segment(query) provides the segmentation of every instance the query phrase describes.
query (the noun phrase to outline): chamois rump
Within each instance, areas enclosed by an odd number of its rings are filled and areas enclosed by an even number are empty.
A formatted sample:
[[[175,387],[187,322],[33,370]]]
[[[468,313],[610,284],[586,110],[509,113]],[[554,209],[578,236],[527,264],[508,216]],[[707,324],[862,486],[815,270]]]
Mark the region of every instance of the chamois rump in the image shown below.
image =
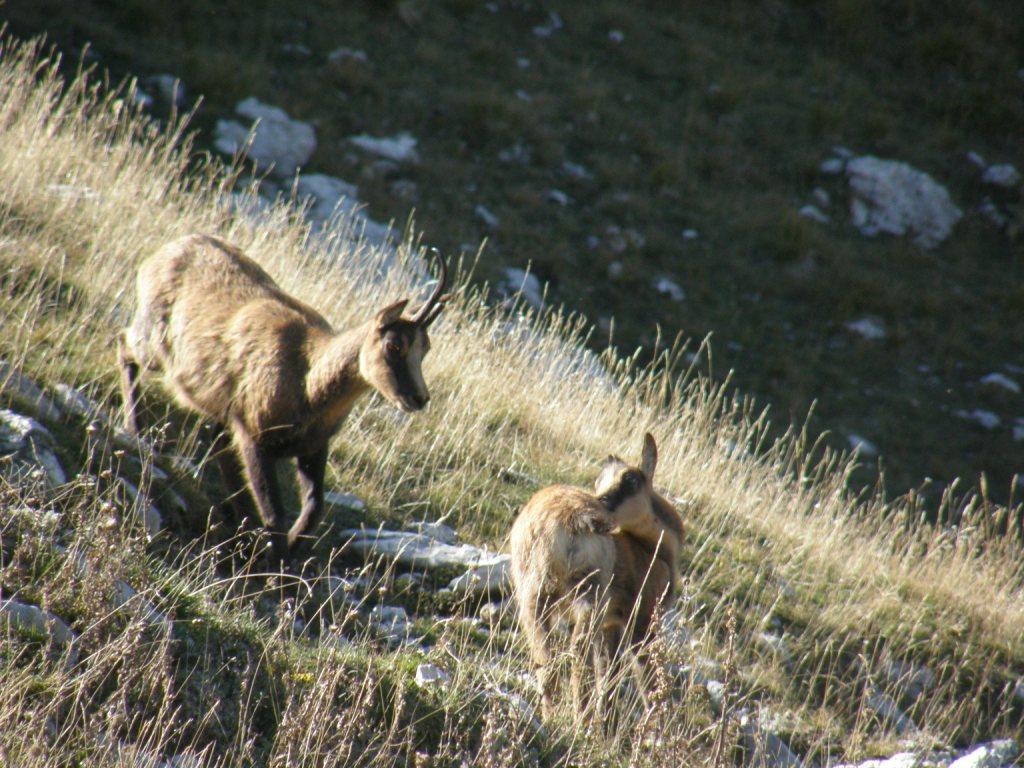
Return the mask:
[[[137,397],[140,371],[163,372],[165,385],[182,405],[204,416],[217,426],[214,447],[229,495],[229,505],[235,509],[248,489],[271,539],[273,556],[280,562],[295,554],[297,540],[317,523],[323,511],[328,444],[360,396],[373,388],[404,412],[419,411],[430,400],[420,367],[429,347],[428,328],[442,310],[447,276],[444,261],[439,259],[439,281],[430,296],[416,311],[406,315],[407,298],[382,307],[369,320],[347,331],[335,331],[321,314],[284,292],[265,271],[238,248],[217,237],[195,234],[168,243],[140,265],[137,277],[137,308],[132,322],[119,338],[118,347],[126,430],[138,432]],[[275,468],[279,460],[295,457],[302,510],[289,530]]]
[[[655,633],[654,620],[659,606],[668,604],[677,593],[680,574],[678,562],[683,532],[682,518],[672,504],[654,490],[652,480],[657,460],[657,446],[651,434],[645,435],[640,468],[636,468],[613,455],[606,458],[592,493],[577,487],[554,485],[538,491],[521,510],[511,529],[512,577],[521,628],[525,633],[542,698],[542,714],[546,720],[553,712],[557,681],[554,636],[557,624],[565,620],[571,627],[571,690],[573,707],[579,715],[584,707],[582,688],[583,665],[588,649],[598,689],[607,688],[625,662],[624,654],[641,651]],[[631,659],[643,695],[642,653]],[[599,694],[596,706],[603,710],[606,696]]]

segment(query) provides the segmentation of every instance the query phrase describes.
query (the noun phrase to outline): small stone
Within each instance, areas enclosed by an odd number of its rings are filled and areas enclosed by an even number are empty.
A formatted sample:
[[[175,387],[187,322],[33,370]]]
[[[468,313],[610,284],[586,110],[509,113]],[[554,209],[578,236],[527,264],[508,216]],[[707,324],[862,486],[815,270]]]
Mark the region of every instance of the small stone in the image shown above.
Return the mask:
[[[500,220],[492,211],[482,204],[477,204],[474,208],[474,213],[488,228],[493,229],[497,228],[500,224]]]
[[[710,680],[705,683],[705,688],[710,698],[713,709],[719,714],[723,711],[725,700],[725,686],[722,682],[715,680]]]
[[[1017,442],[1024,442],[1024,418],[1017,418],[1014,423],[1012,434],[1013,440]]]
[[[507,555],[495,555],[489,561],[475,567],[450,582],[447,588],[457,595],[476,595],[494,593],[506,593],[510,591],[511,581],[511,558]]]
[[[556,189],[549,189],[546,194],[546,199],[561,206],[566,206],[571,202],[571,198],[563,191]]]
[[[60,646],[66,646],[74,642],[76,635],[71,629],[66,622],[54,614],[43,610],[36,606],[16,601],[12,599],[0,600],[0,626],[6,625],[5,629],[9,628],[31,633],[50,637],[54,643]]]
[[[856,454],[870,458],[878,455],[878,450],[874,443],[855,433],[848,433],[847,440],[851,449]]]
[[[366,504],[362,499],[355,495],[350,493],[335,491],[325,491],[324,498],[325,505],[339,508],[347,511],[362,512],[366,510]]]
[[[514,93],[517,99],[526,103],[532,103],[533,97],[526,91],[522,89],[517,89]]]
[[[285,43],[281,45],[281,51],[287,54],[298,57],[308,57],[312,52],[310,48],[304,44],[300,43]]]
[[[327,55],[327,60],[332,63],[349,60],[364,63],[368,62],[368,56],[364,50],[341,46],[330,51]]]
[[[449,526],[439,522],[427,521],[417,521],[409,524],[407,528],[412,531],[444,544],[455,545],[459,544],[459,536],[457,532]]]
[[[369,153],[397,162],[418,163],[420,158],[417,149],[417,139],[407,132],[402,132],[392,137],[374,137],[364,134],[348,138],[351,143]]]
[[[847,147],[840,145],[835,145],[832,149],[833,155],[843,160],[849,160],[855,157],[855,153]]]
[[[133,89],[132,96],[134,103],[139,109],[148,109],[153,105],[154,101],[153,97],[145,91],[137,86]]]
[[[593,178],[593,174],[582,165],[569,161],[564,161],[562,164],[562,170],[570,177],[577,180],[588,180]]]
[[[163,635],[170,636],[174,625],[167,615],[157,609],[152,602],[141,595],[124,580],[116,580],[114,586],[114,592],[113,601],[116,608],[129,610],[150,626],[157,628]]]
[[[987,164],[984,158],[978,153],[974,151],[968,151],[965,156],[966,156],[967,160],[977,167],[983,170],[987,168]]]
[[[415,678],[417,685],[424,687],[438,685],[443,687],[449,682],[450,678],[449,674],[438,666],[428,663],[418,664],[416,671]]]
[[[685,293],[681,286],[669,278],[665,277],[661,277],[655,281],[654,286],[655,290],[659,293],[666,296],[673,301],[680,302],[685,299]]]
[[[608,32],[608,39],[612,42],[616,44],[621,44],[624,40],[625,37],[623,31],[615,29]]]
[[[691,228],[687,228],[682,231],[682,239],[689,241],[695,240],[699,238],[699,232],[695,229]]]
[[[845,167],[845,163],[842,159],[836,158],[828,158],[819,165],[820,172],[830,175],[837,175],[842,173]]]
[[[828,208],[831,204],[831,199],[829,193],[824,189],[820,187],[817,187],[812,190],[811,195],[816,203],[823,208]]]
[[[60,410],[38,385],[18,369],[5,361],[0,359],[0,391],[13,396],[27,407],[38,418],[51,422],[57,422],[61,420],[62,415]]]
[[[983,183],[1004,188],[1013,188],[1020,184],[1021,180],[1021,173],[1011,164],[1006,163],[992,165],[986,169],[982,177]]]
[[[508,606],[506,602],[488,602],[481,606],[477,614],[481,620],[492,625],[500,623],[502,617]]]
[[[956,416],[965,420],[970,421],[988,430],[993,430],[998,428],[1001,424],[1001,420],[999,416],[991,411],[980,409],[974,409],[970,411],[962,409],[958,409],[952,412]]]
[[[370,619],[386,636],[405,639],[409,632],[409,619],[406,610],[402,607],[378,605],[372,608],[370,612]]]
[[[618,279],[623,274],[624,266],[621,261],[615,261],[609,262],[608,269],[608,274],[611,279]]]
[[[163,520],[158,508],[132,483],[123,477],[118,479],[132,501],[132,506],[145,532],[148,539],[153,539],[163,530]]]
[[[518,57],[516,60],[516,66],[520,69],[528,69],[531,65],[530,59],[523,57]]]
[[[563,28],[564,24],[560,16],[557,12],[551,11],[548,16],[548,21],[544,24],[535,26],[532,31],[535,36],[543,38],[549,37],[555,32]]]
[[[807,204],[799,209],[798,214],[801,216],[822,224],[829,224],[832,219],[815,205]]]
[[[1016,381],[1001,373],[995,372],[983,377],[979,382],[984,385],[1003,389],[1012,393],[1017,394],[1021,393],[1021,385]]]
[[[870,692],[865,702],[868,708],[889,725],[899,734],[905,734],[916,730],[917,726],[913,722],[899,707],[891,697],[879,690],[875,689]]]
[[[869,316],[845,324],[845,328],[850,331],[859,335],[866,340],[877,340],[884,339],[887,335],[885,327],[881,320],[875,317]]]
[[[978,212],[988,221],[998,229],[1002,229],[1006,227],[1009,222],[1008,218],[991,199],[987,198],[977,207]]]
[[[784,636],[774,634],[767,632],[759,632],[754,639],[756,644],[763,649],[773,654],[783,663],[787,663],[793,657]]]
[[[0,470],[18,479],[24,479],[39,471],[49,487],[54,488],[67,482],[67,477],[54,450],[54,440],[52,434],[41,423],[30,417],[22,415],[8,409],[0,409]]]

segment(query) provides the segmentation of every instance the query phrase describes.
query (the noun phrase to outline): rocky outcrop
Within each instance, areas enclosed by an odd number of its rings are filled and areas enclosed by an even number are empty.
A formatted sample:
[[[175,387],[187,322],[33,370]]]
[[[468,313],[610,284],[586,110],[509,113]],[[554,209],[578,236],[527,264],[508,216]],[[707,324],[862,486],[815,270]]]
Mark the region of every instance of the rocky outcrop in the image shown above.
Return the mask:
[[[253,161],[260,170],[269,171],[280,177],[290,177],[309,160],[317,146],[314,128],[306,123],[293,119],[282,109],[265,104],[251,97],[238,103],[234,112],[250,121],[246,124],[231,120],[218,120],[214,132],[214,146],[221,152],[231,155],[241,152]]]

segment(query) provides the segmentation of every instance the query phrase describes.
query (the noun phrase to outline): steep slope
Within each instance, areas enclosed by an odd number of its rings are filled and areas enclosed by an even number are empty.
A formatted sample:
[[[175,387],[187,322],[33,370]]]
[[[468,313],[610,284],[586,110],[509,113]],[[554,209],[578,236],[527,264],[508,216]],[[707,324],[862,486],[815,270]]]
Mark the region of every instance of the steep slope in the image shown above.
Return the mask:
[[[803,757],[821,763],[894,752],[905,738],[924,751],[1002,737],[1024,738],[1022,559],[1009,511],[979,498],[947,500],[946,511],[963,522],[956,530],[920,526],[914,498],[889,505],[848,492],[849,459],[811,451],[805,434],[774,440],[752,406],[697,377],[676,376],[672,358],[649,370],[606,353],[603,375],[579,345],[584,328],[569,318],[495,309],[466,287],[439,322],[425,372],[434,393],[429,411],[407,420],[377,400],[360,405],[336,442],[329,470],[330,484],[366,499],[366,508],[336,509],[301,585],[252,572],[248,538],[201,537],[219,484],[205,459],[209,441],[200,425],[148,388],[149,448],[124,442],[104,421],[100,410],[116,407],[113,341],[129,307],[132,266],[168,238],[200,229],[236,240],[286,286],[341,325],[419,284],[412,267],[378,273],[388,253],[310,238],[299,213],[280,206],[253,220],[228,203],[233,177],[213,164],[190,169],[189,143],[135,115],[129,98],[78,80],[64,88],[53,62],[7,40],[0,61],[0,356],[26,379],[5,375],[4,405],[41,422],[37,428],[6,414],[1,511],[0,757],[16,765],[168,765],[637,765],[721,764],[745,754],[783,755],[777,737]],[[596,460],[610,451],[633,451],[648,428],[659,437],[661,481],[687,514],[686,589],[659,652],[664,670],[651,714],[624,711],[621,730],[606,741],[584,723],[537,729],[521,642],[500,605],[438,591],[451,574],[354,558],[340,529],[446,519],[464,540],[499,548],[515,510],[542,482],[591,480]],[[84,389],[96,402],[81,415],[60,383]],[[66,477],[29,472],[48,451],[61,464]],[[449,672],[446,684],[414,679],[423,662]],[[141,525],[151,500],[163,514],[161,531]],[[1005,744],[992,765],[1013,759]],[[51,408],[27,385],[40,383]]]

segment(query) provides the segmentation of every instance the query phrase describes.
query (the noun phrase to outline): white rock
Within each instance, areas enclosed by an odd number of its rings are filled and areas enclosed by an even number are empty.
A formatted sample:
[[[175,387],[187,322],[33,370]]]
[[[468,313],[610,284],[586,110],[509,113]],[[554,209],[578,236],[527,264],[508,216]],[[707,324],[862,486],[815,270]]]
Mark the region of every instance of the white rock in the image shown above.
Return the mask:
[[[14,629],[39,635],[49,636],[56,645],[64,646],[73,643],[76,638],[76,633],[59,617],[36,606],[27,604],[12,599],[0,600],[0,626],[6,630]]]
[[[363,512],[366,508],[366,503],[362,499],[355,495],[350,493],[335,491],[326,491],[324,495],[324,504],[358,512]]]
[[[157,609],[153,603],[139,593],[125,581],[118,579],[115,583],[113,601],[116,608],[128,610],[133,613],[148,624],[158,629],[164,634],[170,636],[174,625],[167,615]]]
[[[868,760],[859,764],[845,764],[833,766],[835,768],[919,768],[922,764],[922,760],[921,756],[913,752],[904,752],[895,754],[888,758]]]
[[[57,422],[61,420],[62,416],[61,411],[39,386],[17,368],[0,359],[0,391],[12,396],[29,408],[34,415],[46,421]]]
[[[998,768],[1011,765],[1019,755],[1020,751],[1015,741],[1011,739],[1007,739],[980,744],[973,747],[963,755],[952,762],[947,768]]]
[[[350,142],[366,152],[398,162],[418,163],[419,155],[417,151],[417,139],[407,132],[402,132],[392,137],[375,137],[364,134],[348,138]]]
[[[474,213],[488,228],[493,229],[497,228],[500,223],[500,219],[492,211],[482,204],[477,204],[474,208]]]
[[[520,69],[528,69],[531,65],[530,59],[523,57],[518,57],[516,60],[516,66]]]
[[[459,543],[459,536],[457,532],[449,526],[442,523],[431,521],[416,521],[411,523],[406,527],[410,530],[444,544],[455,545]]]
[[[1024,442],[1024,418],[1017,418],[1012,429],[1012,435],[1015,442]]]
[[[561,206],[566,206],[571,202],[571,198],[563,191],[556,189],[549,189],[546,194],[546,199]]]
[[[428,663],[418,664],[415,675],[416,684],[422,687],[437,685],[443,686],[449,682],[450,678],[449,674],[444,670],[433,664]]]
[[[852,451],[856,454],[866,457],[874,457],[878,455],[878,450],[874,443],[855,433],[848,433],[847,439]]]
[[[141,493],[137,487],[122,476],[119,480],[131,499],[133,510],[136,514],[148,539],[153,539],[163,530],[163,521],[162,516],[158,509],[149,499],[147,495]]]
[[[815,202],[823,208],[828,208],[831,204],[831,198],[828,192],[824,189],[820,187],[816,187],[812,191],[811,195]]]
[[[1012,164],[1004,163],[990,166],[985,171],[982,177],[983,183],[1004,188],[1013,188],[1020,184],[1021,180],[1021,174]]]
[[[819,223],[825,224],[830,223],[831,218],[816,206],[808,203],[799,209],[798,214],[803,217],[807,218]]]
[[[974,165],[983,170],[987,168],[987,163],[984,158],[978,153],[974,151],[968,151],[966,154],[966,158]]]
[[[478,565],[450,582],[447,588],[457,595],[477,595],[489,593],[506,593],[510,591],[511,583],[511,558],[507,555],[498,554],[493,556],[488,562]]]
[[[691,228],[687,228],[682,231],[682,236],[684,240],[690,241],[695,240],[699,238],[699,232],[695,229]]]
[[[999,229],[1005,228],[1008,223],[1008,218],[998,206],[991,199],[987,198],[982,201],[977,208],[978,212],[993,225]]]
[[[855,153],[847,147],[840,145],[835,145],[832,149],[833,155],[843,160],[849,160],[855,157]]]
[[[327,60],[331,62],[337,62],[346,60],[350,60],[364,63],[368,61],[368,56],[364,50],[341,46],[330,51],[327,55]]]
[[[588,180],[594,177],[593,175],[588,169],[581,165],[570,161],[564,161],[562,164],[562,170],[570,177],[577,180]]]
[[[347,545],[349,550],[365,557],[382,557],[416,568],[463,567],[494,566],[507,559],[507,555],[500,555],[469,544],[448,544],[421,533],[402,531],[359,529],[349,529],[341,532],[341,536],[351,539]]]
[[[67,477],[54,451],[54,442],[52,434],[40,423],[34,419],[7,409],[0,409],[0,471],[12,473],[15,478],[24,478],[38,471],[51,488],[67,483]]]
[[[889,725],[899,734],[904,734],[916,730],[916,726],[913,722],[899,707],[894,700],[882,691],[875,689],[870,692],[865,702],[868,708]]]
[[[535,275],[518,268],[506,268],[504,271],[506,278],[497,285],[498,290],[508,295],[521,294],[527,303],[537,309],[542,308],[544,304],[542,287],[540,281]]]
[[[617,29],[608,31],[608,39],[612,42],[617,44],[621,44],[624,40],[624,33],[620,30]]]
[[[342,216],[365,215],[360,213],[356,186],[341,179],[323,174],[302,174],[296,184],[296,197],[301,202],[308,202],[307,220],[321,227],[335,214]]]
[[[624,266],[621,261],[615,261],[609,262],[608,269],[608,275],[613,279],[619,278],[623,274]]]
[[[974,409],[970,411],[962,409],[953,410],[954,415],[965,420],[973,422],[988,430],[993,430],[999,427],[1001,423],[1000,417],[991,411],[980,409]]]
[[[370,612],[370,621],[387,637],[394,640],[405,641],[409,640],[410,626],[408,615],[404,608],[397,606],[385,606],[379,605],[373,607]]]
[[[653,286],[657,292],[666,296],[673,301],[680,302],[685,299],[685,292],[682,287],[668,277],[660,277],[655,282]]]
[[[792,655],[785,637],[768,632],[759,632],[754,639],[756,644],[761,648],[773,654],[784,663],[791,661]]]
[[[242,151],[262,170],[270,170],[278,176],[289,177],[312,156],[317,146],[314,128],[306,123],[291,119],[284,110],[265,104],[251,97],[238,103],[235,110],[237,114],[250,120],[248,127],[236,121],[218,120],[215,129],[214,147],[226,154],[233,154]],[[251,146],[245,148],[251,132],[253,136]]]
[[[995,372],[983,377],[980,381],[982,385],[999,387],[1015,394],[1021,393],[1021,387],[1019,383],[1001,373]]]
[[[557,12],[551,11],[549,14],[547,23],[533,27],[532,31],[535,36],[544,38],[549,37],[555,32],[563,28],[564,24],[560,16]]]
[[[794,754],[784,740],[777,735],[760,728],[757,721],[745,714],[740,717],[740,737],[747,754],[747,760],[746,765],[758,768],[801,768],[804,764],[800,758]]]
[[[859,335],[865,339],[870,340],[877,340],[885,338],[887,334],[885,327],[881,320],[875,317],[868,316],[854,321],[848,322],[844,325],[848,330]]]
[[[828,158],[819,165],[820,172],[830,175],[836,175],[843,172],[845,165],[844,159],[836,158]]]
[[[136,85],[132,94],[135,105],[141,109],[149,109],[152,105],[154,101],[153,97],[148,93]]]
[[[522,89],[517,89],[514,93],[517,99],[526,103],[532,103],[533,97],[526,91]]]
[[[904,692],[914,701],[935,685],[937,676],[928,668],[896,660],[891,660],[884,665],[884,672],[890,685]]]
[[[847,163],[846,170],[855,199],[861,199],[867,207],[866,219],[858,225],[857,221],[866,217],[852,210],[855,226],[872,234],[876,231],[897,235],[911,234],[914,243],[923,248],[934,248],[949,236],[962,215],[961,211],[952,201],[947,190],[928,175],[903,162],[882,159],[870,155],[856,158]]]

